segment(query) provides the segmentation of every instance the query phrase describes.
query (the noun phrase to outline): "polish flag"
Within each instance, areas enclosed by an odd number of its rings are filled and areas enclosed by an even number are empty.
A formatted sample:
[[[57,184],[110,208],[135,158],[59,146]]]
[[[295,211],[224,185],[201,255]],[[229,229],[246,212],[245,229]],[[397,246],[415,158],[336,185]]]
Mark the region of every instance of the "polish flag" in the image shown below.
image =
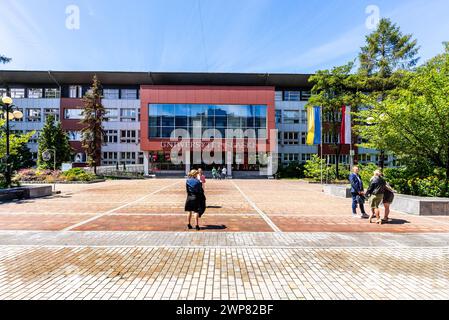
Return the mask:
[[[352,140],[351,111],[351,107],[347,106],[343,106],[342,109],[342,115],[341,136],[341,144],[351,145],[352,144]]]

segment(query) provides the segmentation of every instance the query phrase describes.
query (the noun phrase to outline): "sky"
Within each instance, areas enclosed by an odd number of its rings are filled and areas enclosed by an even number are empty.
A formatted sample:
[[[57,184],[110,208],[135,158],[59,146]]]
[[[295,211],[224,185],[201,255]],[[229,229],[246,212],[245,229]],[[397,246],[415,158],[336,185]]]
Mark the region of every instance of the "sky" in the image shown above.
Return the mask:
[[[404,33],[413,34],[420,46],[421,63],[443,51],[442,41],[449,41],[449,1],[443,0],[208,0],[0,0],[0,7],[3,13],[0,22],[0,53],[13,59],[11,63],[0,66],[0,69],[13,70],[134,71],[173,72],[309,73],[343,64],[356,59],[367,34],[371,33],[379,17],[388,17],[399,25]]]

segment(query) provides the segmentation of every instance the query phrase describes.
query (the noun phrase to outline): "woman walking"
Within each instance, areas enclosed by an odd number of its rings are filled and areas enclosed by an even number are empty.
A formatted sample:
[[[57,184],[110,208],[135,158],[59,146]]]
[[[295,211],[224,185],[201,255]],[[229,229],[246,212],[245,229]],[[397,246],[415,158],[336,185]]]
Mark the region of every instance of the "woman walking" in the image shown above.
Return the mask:
[[[369,223],[372,223],[372,220],[375,214],[377,219],[376,222],[378,224],[382,224],[382,220],[380,217],[380,210],[379,205],[383,202],[386,185],[386,181],[382,178],[382,174],[380,170],[376,170],[373,177],[370,182],[370,185],[366,193],[366,196],[369,197],[369,202],[371,209],[371,214],[369,218]]]
[[[187,226],[189,230],[193,229],[191,222],[192,216],[195,212],[196,230],[198,231],[200,230],[199,223],[199,218],[204,214],[206,207],[206,200],[201,181],[197,179],[199,174],[197,170],[192,170],[189,174],[186,184],[187,198],[185,206],[185,211],[189,213],[188,216],[188,224]]]
[[[386,184],[386,185],[384,193],[383,203],[385,211],[384,219],[382,220],[384,223],[388,223],[389,221],[390,207],[393,202],[394,198],[395,197],[393,188],[387,183]]]

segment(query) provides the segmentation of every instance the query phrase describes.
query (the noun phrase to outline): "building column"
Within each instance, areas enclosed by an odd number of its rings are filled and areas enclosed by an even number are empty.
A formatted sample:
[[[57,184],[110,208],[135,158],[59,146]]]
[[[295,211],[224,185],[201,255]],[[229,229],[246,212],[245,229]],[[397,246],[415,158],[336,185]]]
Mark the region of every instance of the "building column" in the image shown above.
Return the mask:
[[[150,154],[147,150],[147,152],[144,152],[144,176],[148,176],[149,175],[150,165]]]
[[[186,152],[185,155],[184,164],[185,162],[185,170],[186,176],[188,175],[191,170],[191,163],[190,152]]]
[[[230,177],[232,177],[232,167],[233,157],[233,153],[231,152],[227,152],[227,157],[226,155],[227,161],[226,160],[227,166],[227,175]]]

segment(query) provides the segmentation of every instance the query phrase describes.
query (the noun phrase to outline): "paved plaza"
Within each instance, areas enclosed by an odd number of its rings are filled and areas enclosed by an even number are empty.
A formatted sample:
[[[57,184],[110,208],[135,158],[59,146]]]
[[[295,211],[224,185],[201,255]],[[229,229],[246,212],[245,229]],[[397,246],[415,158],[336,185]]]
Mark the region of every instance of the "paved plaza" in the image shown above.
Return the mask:
[[[185,195],[184,180],[162,180],[112,181],[89,185],[57,185],[62,194],[49,198],[0,204],[0,299],[309,299],[449,299],[449,217],[419,217],[392,212],[392,223],[380,226],[351,217],[350,200],[332,197],[321,192],[321,186],[292,181],[245,180],[209,181],[206,186],[209,207],[202,222],[203,228],[200,232],[186,230],[184,207]]]

